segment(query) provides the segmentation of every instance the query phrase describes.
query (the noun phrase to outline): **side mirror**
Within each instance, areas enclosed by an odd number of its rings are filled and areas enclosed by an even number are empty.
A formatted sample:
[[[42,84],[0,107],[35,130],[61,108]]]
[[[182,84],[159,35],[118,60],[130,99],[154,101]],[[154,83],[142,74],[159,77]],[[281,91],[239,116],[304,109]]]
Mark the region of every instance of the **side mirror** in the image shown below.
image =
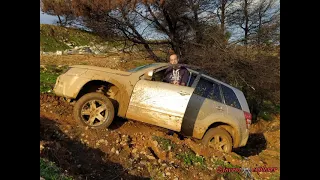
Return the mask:
[[[144,79],[147,80],[152,80],[153,75],[153,71],[152,70],[147,72],[144,74]]]

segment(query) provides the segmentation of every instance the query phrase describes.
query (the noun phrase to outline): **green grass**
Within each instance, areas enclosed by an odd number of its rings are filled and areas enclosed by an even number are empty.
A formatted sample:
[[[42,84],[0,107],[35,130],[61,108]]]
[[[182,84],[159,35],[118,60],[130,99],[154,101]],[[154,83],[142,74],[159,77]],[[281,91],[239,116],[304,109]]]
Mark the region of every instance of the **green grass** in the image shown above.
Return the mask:
[[[158,143],[163,150],[168,151],[169,151],[169,150],[171,146],[172,151],[176,146],[171,140],[163,138],[164,137],[153,136],[152,139],[158,142]]]
[[[72,180],[72,178],[68,176],[63,174],[61,169],[57,167],[54,163],[47,160],[43,158],[40,158],[40,176],[47,180]]]
[[[71,44],[74,46],[88,46],[92,42],[95,44],[103,44],[107,47],[111,49],[112,47],[116,47],[118,49],[122,49],[124,46],[124,41],[107,41],[103,39],[94,33],[79,29],[62,27],[60,26],[44,24],[40,24],[40,46],[42,51],[46,52],[50,52],[63,51],[72,48],[66,44]],[[162,48],[166,49],[166,45],[149,45],[155,50]],[[162,52],[156,52],[161,57],[166,58],[166,54]],[[140,50],[145,50],[143,45],[137,45]],[[134,43],[131,42],[127,42],[128,47]]]
[[[58,50],[65,50],[69,48],[69,46],[68,46],[54,37],[44,35],[40,34],[40,42],[42,50],[42,51],[49,52],[54,52]]]
[[[272,176],[270,178],[270,180],[279,180],[280,178],[280,173],[276,173],[272,174]]]
[[[217,167],[222,166],[220,167],[227,168],[241,168],[241,166],[235,165],[233,165],[231,164],[218,159],[214,162],[214,166]],[[226,173],[222,174],[222,175],[225,179],[229,179],[240,180],[242,179],[240,174],[237,172],[230,172]]]
[[[241,168],[241,167],[237,165],[233,165],[231,164],[218,159],[214,162],[214,164],[217,168],[218,167],[220,166],[228,168]]]
[[[279,114],[280,114],[280,104],[274,104],[268,101],[265,101],[262,106],[262,108],[258,116],[259,117],[263,119],[264,120],[269,121],[273,120],[273,116]]]
[[[140,61],[134,61],[132,62],[135,67],[137,67],[149,64],[148,62]]]
[[[51,65],[53,66],[47,66],[44,68],[40,68],[40,92],[42,93],[46,93],[52,90],[55,84],[57,77],[67,69],[67,66],[59,67],[55,66]]]
[[[263,111],[259,113],[259,118],[260,116],[263,120],[270,121],[273,119],[273,118],[271,113],[267,111]]]
[[[184,164],[189,165],[189,166],[192,165],[198,164],[202,167],[205,167],[205,161],[204,157],[200,156],[197,156],[192,150],[188,149],[187,151],[177,154],[177,156],[176,157],[184,162]]]
[[[231,154],[232,158],[240,160],[243,160],[244,158],[242,156],[238,155],[239,156]]]
[[[164,180],[168,179],[164,177],[163,176],[162,174],[164,173],[161,171],[161,168],[154,168],[149,162],[147,165],[147,169],[150,175],[150,180]]]
[[[99,43],[104,42],[101,38],[97,36],[92,33],[82,30],[57,26],[54,25],[40,24],[40,44],[42,51],[49,52],[54,52],[60,50],[62,51],[71,48],[65,43],[70,43],[74,45],[75,46],[80,46],[89,45],[90,42]]]

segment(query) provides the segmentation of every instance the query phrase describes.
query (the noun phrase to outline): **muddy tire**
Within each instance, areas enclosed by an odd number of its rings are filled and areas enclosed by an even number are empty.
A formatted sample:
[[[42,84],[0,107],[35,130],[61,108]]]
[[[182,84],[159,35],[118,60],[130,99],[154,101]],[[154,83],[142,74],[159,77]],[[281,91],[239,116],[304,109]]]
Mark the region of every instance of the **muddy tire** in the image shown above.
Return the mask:
[[[88,126],[94,128],[107,128],[112,122],[113,121],[115,112],[114,107],[111,101],[104,95],[100,93],[94,92],[93,93],[89,93],[82,96],[75,104],[73,112],[75,119],[79,121],[86,126]]]
[[[207,131],[202,140],[202,142],[203,144],[218,150],[224,152],[228,153],[232,151],[232,139],[230,135],[225,129],[216,127],[217,128],[212,128]]]

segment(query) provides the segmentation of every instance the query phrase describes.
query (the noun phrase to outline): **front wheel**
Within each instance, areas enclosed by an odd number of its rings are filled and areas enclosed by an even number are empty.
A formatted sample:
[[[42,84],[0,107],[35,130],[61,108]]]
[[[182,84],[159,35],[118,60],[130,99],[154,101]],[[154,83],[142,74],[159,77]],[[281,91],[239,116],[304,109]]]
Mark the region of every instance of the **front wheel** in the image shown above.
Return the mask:
[[[216,128],[209,129],[204,136],[202,140],[202,142],[203,144],[218,150],[222,152],[224,152],[228,153],[232,151],[232,139],[230,135],[225,129],[216,127]]]
[[[86,94],[79,99],[75,104],[73,113],[76,120],[80,121],[83,124],[90,127],[97,128],[107,128],[112,122],[113,121],[115,112],[114,107],[111,101],[107,97],[100,93],[95,92]]]

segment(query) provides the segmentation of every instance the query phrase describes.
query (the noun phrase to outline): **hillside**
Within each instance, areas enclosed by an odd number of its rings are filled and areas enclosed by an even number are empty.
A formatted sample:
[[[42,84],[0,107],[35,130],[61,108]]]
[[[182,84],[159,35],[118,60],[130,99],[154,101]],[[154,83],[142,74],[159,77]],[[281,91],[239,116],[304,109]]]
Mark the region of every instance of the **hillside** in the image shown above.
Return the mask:
[[[91,41],[95,43],[102,42],[102,39],[89,32],[84,31],[76,29],[61,27],[52,25],[44,24],[40,24],[40,49],[43,51],[50,52],[54,52],[58,50],[63,50],[61,51],[68,49],[73,46],[78,46],[89,45]]]
[[[52,25],[44,24],[40,24],[40,54],[49,55],[60,55],[64,54],[68,55],[79,54],[99,54],[108,55],[111,53],[126,53],[132,55],[132,54],[140,56],[143,58],[149,56],[142,44],[133,44],[128,41],[124,43],[124,41],[105,41],[100,37],[90,32],[78,29],[73,28],[69,28]],[[166,45],[150,45],[156,55],[161,58],[166,59],[170,48]]]

